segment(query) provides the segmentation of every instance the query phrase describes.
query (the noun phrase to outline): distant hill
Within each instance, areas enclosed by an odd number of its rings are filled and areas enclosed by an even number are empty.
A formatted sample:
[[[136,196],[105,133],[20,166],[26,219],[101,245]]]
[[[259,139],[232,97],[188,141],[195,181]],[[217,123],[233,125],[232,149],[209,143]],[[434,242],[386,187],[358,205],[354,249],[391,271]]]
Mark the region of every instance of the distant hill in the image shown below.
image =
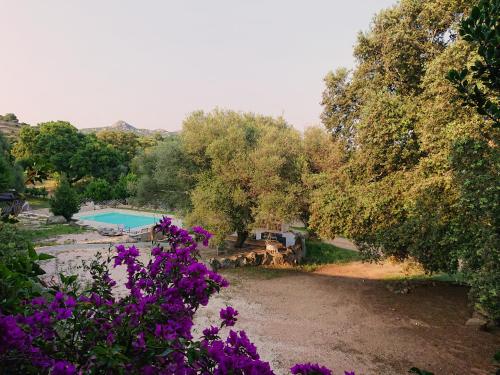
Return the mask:
[[[130,124],[124,121],[120,120],[109,126],[90,128],[84,128],[79,130],[84,134],[95,133],[104,130],[113,130],[125,132],[131,132],[138,135],[143,136],[152,136],[158,134],[163,136],[167,136],[176,133],[160,129],[151,130],[149,129],[143,129],[137,128]]]
[[[20,130],[23,126],[27,126],[26,124],[22,124],[13,122],[9,122],[1,120],[0,121],[0,133],[1,133],[6,136],[6,138],[10,140],[11,142],[16,140],[18,136]]]

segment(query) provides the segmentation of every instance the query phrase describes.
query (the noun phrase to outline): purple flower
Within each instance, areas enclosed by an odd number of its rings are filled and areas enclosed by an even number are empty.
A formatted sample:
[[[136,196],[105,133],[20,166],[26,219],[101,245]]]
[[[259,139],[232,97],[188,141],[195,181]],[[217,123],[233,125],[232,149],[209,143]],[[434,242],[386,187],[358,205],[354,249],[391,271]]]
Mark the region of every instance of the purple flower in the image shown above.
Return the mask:
[[[76,373],[76,369],[74,365],[66,361],[57,361],[52,368],[51,374],[56,375],[72,375]]]
[[[306,364],[297,364],[291,368],[291,373],[294,375],[332,375],[332,371],[325,367],[321,366],[318,364],[304,363]]]
[[[234,309],[230,306],[229,306],[225,309],[221,309],[220,312],[220,318],[223,320],[222,325],[225,326],[234,326],[237,320],[236,316],[238,315],[238,311]]]
[[[210,326],[212,327],[206,328],[203,331],[203,335],[206,340],[214,340],[219,336],[217,336],[219,332],[219,328],[215,326]]]
[[[192,229],[194,233],[195,233],[203,237],[203,242],[202,242],[204,246],[208,246],[209,242],[209,239],[213,236],[212,234],[201,227],[199,226],[194,226]]]

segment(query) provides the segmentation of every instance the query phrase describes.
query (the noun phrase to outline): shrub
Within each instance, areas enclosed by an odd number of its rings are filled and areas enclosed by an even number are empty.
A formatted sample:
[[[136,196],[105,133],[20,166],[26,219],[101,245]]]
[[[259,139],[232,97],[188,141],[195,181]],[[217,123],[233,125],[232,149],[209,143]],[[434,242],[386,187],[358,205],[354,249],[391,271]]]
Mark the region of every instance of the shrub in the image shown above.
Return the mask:
[[[0,222],[0,301],[1,311],[5,313],[20,312],[22,308],[21,302],[26,299],[39,295],[44,289],[40,283],[39,276],[45,273],[38,264],[39,260],[49,259],[53,257],[46,254],[37,254],[34,249],[32,242],[14,225]]]
[[[172,225],[170,219],[164,217],[154,229],[167,237],[169,248],[157,246],[151,250],[152,257],[146,265],[138,261],[139,251],[134,246],[126,248],[122,245],[117,246],[117,256],[95,258],[88,267],[93,280],[90,286],[81,292],[64,293],[58,290],[52,298],[36,297],[26,304],[25,313],[18,315],[0,315],[0,366],[6,373],[46,373],[55,374],[100,373],[185,374],[273,374],[269,364],[261,360],[255,347],[244,332],[232,330],[238,318],[238,312],[229,306],[220,311],[220,325],[205,328],[200,338],[195,340],[192,330],[194,314],[202,306],[208,305],[209,297],[228,285],[226,280],[197,261],[197,244],[187,231]],[[126,267],[128,278],[126,283],[127,295],[115,299],[112,292],[116,282],[110,278],[109,267],[112,261],[114,267]],[[301,364],[290,369],[293,374],[331,374],[331,370],[312,364]],[[192,229],[206,241],[211,235],[200,228]],[[229,327],[228,338],[222,340],[221,329]]]
[[[113,199],[113,189],[109,182],[104,179],[95,179],[87,185],[84,193],[85,197],[97,202],[107,201],[108,200]]]
[[[26,188],[25,189],[25,194],[32,197],[42,198],[46,198],[48,196],[48,192],[45,187],[38,188],[36,187],[28,187]]]
[[[113,198],[116,199],[124,199],[128,198],[131,194],[130,193],[130,185],[134,183],[136,176],[130,173],[126,175],[122,175],[113,189]]]
[[[78,212],[80,208],[80,200],[78,195],[75,190],[71,187],[66,179],[62,178],[58,187],[54,193],[53,197],[50,201],[50,206],[51,212],[55,215],[61,215],[68,220],[70,220],[74,213]]]

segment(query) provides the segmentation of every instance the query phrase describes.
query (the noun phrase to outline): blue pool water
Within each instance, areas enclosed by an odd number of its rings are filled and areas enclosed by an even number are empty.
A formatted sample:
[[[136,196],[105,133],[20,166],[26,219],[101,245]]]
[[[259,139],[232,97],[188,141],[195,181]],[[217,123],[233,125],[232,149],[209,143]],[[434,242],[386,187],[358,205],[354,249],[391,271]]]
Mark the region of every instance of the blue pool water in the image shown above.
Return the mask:
[[[103,213],[94,215],[84,216],[80,217],[81,220],[89,220],[103,223],[119,225],[123,225],[126,229],[130,229],[139,227],[143,226],[152,225],[159,221],[160,217],[156,218],[151,216],[144,216],[127,214],[119,212],[113,212],[109,213]]]

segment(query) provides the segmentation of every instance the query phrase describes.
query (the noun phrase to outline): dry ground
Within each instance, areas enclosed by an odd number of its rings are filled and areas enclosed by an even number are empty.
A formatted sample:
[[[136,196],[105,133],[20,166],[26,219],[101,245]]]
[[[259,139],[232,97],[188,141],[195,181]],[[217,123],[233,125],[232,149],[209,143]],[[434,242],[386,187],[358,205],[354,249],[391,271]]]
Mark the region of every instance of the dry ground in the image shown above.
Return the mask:
[[[296,362],[320,362],[333,369],[336,375],[345,370],[356,370],[356,374],[407,374],[409,368],[415,366],[432,371],[437,375],[460,374],[490,374],[494,371],[490,363],[496,349],[500,348],[500,334],[483,332],[464,326],[471,313],[467,303],[467,290],[462,287],[439,283],[435,286],[422,286],[405,295],[396,295],[385,288],[386,281],[373,279],[375,265],[366,265],[370,279],[360,277],[363,272],[358,264],[353,268],[362,273],[352,278],[353,265],[341,266],[328,266],[315,273],[308,273],[280,270],[238,269],[224,272],[233,284],[215,298],[199,317],[200,326],[217,321],[217,311],[223,305],[230,304],[241,312],[241,317],[236,328],[244,329],[256,343],[262,356],[271,362],[274,369],[283,374]],[[346,275],[342,275],[342,267],[346,270]]]
[[[432,371],[437,375],[492,374],[491,360],[496,350],[500,349],[500,334],[480,331],[467,327],[463,324],[472,314],[467,302],[467,290],[463,287],[437,283],[436,286],[419,286],[404,296],[387,291],[385,278],[401,274],[401,266],[391,264],[381,265],[362,264],[356,262],[344,265],[328,265],[313,273],[256,268],[242,268],[222,272],[232,284],[212,299],[208,306],[199,310],[196,324],[200,328],[219,323],[218,312],[221,307],[229,304],[239,310],[241,315],[236,328],[245,330],[258,347],[262,357],[270,362],[277,373],[284,374],[296,362],[319,362],[333,369],[335,374],[342,374],[341,370],[356,370],[357,375],[375,374],[394,375],[406,374],[410,367],[415,366]],[[91,258],[96,251],[106,249],[107,245],[87,244],[75,244],[44,248],[50,253],[57,255],[57,260],[47,261],[44,267],[51,274],[66,270],[71,272],[82,260]],[[124,269],[114,269],[112,275],[115,279],[125,278]],[[142,251],[146,244],[138,244]]]

